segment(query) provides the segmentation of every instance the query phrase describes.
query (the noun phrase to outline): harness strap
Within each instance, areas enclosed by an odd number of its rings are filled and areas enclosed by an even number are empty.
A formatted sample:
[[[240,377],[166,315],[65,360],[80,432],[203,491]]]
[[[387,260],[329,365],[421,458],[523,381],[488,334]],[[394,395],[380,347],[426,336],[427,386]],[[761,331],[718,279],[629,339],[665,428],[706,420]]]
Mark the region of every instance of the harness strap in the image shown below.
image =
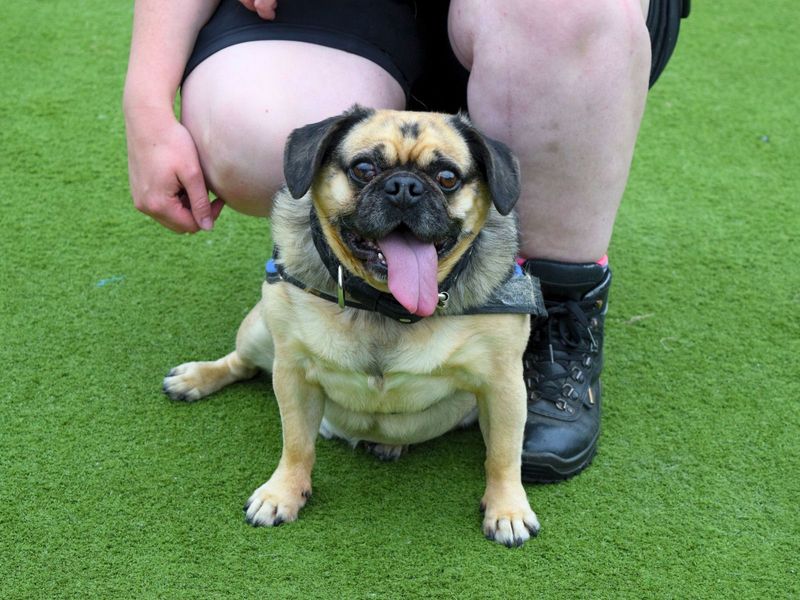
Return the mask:
[[[538,280],[525,273],[518,265],[514,265],[508,278],[482,306],[465,309],[461,315],[489,314],[529,314],[535,317],[543,317],[547,315]],[[315,296],[343,307],[348,307],[380,313],[401,323],[408,324],[418,322],[422,317],[408,313],[405,309],[395,310],[393,305],[400,306],[391,296],[375,290],[370,301],[365,302],[351,296],[349,288],[345,294],[343,287],[340,298],[307,285],[289,274],[278,261],[279,254],[276,246],[272,257],[266,264],[266,280],[269,285],[284,281]],[[447,292],[440,292],[440,308],[446,306],[448,297]],[[448,316],[457,316],[455,313]]]

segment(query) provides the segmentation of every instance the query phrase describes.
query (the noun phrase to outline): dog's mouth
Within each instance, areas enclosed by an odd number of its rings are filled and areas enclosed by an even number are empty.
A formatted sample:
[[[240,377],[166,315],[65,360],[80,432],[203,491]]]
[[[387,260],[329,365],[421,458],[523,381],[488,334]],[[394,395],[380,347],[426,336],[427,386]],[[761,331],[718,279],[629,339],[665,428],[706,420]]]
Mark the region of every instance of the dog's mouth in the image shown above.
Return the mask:
[[[408,227],[402,225],[380,239],[368,239],[351,230],[342,232],[342,238],[349,248],[353,257],[361,261],[367,271],[379,281],[386,281],[390,291],[397,301],[411,313],[421,316],[430,316],[435,311],[438,301],[438,284],[437,277],[439,261],[446,256],[455,245],[457,240],[454,236],[431,242],[426,242],[416,237]]]
[[[388,273],[388,267],[385,254],[379,240],[365,238],[352,230],[346,231],[342,230],[342,237],[354,257],[361,261],[379,280],[386,280]],[[456,237],[448,237],[432,244],[435,250],[438,261],[443,259],[456,244]],[[382,239],[387,240],[396,234],[405,237],[415,237],[413,233],[406,227],[402,225]]]

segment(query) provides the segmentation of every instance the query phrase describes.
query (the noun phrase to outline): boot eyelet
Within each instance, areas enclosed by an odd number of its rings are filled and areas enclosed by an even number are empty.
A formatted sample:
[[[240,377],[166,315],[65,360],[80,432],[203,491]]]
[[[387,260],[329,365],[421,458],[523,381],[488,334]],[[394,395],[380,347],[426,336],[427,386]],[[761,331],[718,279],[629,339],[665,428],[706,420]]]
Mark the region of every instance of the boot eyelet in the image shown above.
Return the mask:
[[[592,357],[588,355],[585,355],[583,359],[582,363],[584,367],[589,368],[592,364]]]
[[[597,318],[592,318],[590,321],[590,326],[591,328],[596,330],[599,326],[599,322]]]
[[[562,411],[566,411],[568,407],[566,401],[562,400],[557,400],[555,404],[557,409]]]
[[[585,379],[584,375],[582,370],[575,365],[571,370],[571,375],[574,380],[578,383],[583,383]]]
[[[567,383],[562,386],[562,390],[561,392],[562,396],[563,396],[567,398],[573,398],[575,394],[575,390],[573,386],[571,384]]]

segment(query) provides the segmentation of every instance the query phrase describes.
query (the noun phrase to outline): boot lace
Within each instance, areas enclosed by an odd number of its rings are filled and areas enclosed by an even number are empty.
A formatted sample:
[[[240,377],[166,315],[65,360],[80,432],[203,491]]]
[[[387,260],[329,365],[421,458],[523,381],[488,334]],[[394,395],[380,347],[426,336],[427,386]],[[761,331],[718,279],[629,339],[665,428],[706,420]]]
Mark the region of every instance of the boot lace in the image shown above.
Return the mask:
[[[523,368],[530,400],[546,400],[552,402],[560,411],[575,412],[570,404],[580,400],[580,396],[574,384],[582,385],[587,379],[586,370],[590,369],[599,350],[599,346],[592,332],[595,322],[587,317],[587,311],[597,307],[596,301],[569,301],[546,303],[548,318],[533,331],[525,354]]]

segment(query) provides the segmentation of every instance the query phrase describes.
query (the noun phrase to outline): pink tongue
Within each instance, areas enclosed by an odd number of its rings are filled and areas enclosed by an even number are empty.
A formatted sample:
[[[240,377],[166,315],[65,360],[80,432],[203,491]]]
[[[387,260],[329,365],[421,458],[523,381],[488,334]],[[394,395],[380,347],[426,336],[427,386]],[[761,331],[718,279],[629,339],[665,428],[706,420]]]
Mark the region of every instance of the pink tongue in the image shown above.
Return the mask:
[[[421,316],[429,316],[433,314],[438,302],[438,291],[437,274],[438,264],[437,253],[434,245],[422,242],[409,233],[394,232],[377,242],[386,260],[388,268],[388,287],[395,299],[411,313]]]

